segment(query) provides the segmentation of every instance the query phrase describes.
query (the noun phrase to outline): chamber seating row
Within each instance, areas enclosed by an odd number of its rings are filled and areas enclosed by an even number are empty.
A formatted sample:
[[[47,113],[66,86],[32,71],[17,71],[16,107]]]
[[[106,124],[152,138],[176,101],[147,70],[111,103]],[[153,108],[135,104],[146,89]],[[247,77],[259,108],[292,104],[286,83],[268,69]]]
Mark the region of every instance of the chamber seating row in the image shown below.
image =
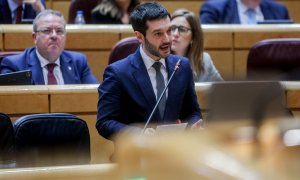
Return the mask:
[[[273,38],[299,38],[300,24],[293,24],[284,26],[278,25],[245,26],[235,25],[203,25],[204,37],[204,46],[206,51],[210,53],[214,61],[214,63],[226,81],[227,80],[244,80],[246,76],[247,58],[249,50],[254,44],[261,40]],[[67,25],[67,38],[66,49],[71,50],[79,51],[86,54],[93,73],[94,73],[100,82],[102,81],[102,75],[105,67],[107,66],[110,53],[113,46],[120,40],[129,36],[133,36],[132,28],[128,25],[86,25],[82,26],[74,25]],[[21,51],[34,45],[31,35],[32,27],[31,25],[0,25],[0,49],[5,52],[10,51]]]
[[[98,85],[73,85],[41,86],[35,85],[37,86],[4,86],[0,88],[0,107],[1,111],[9,115],[13,121],[18,118],[24,115],[38,113],[71,113],[81,118],[86,121],[90,132],[91,146],[91,163],[105,163],[110,162],[110,156],[112,155],[114,147],[112,142],[105,139],[100,136],[95,128],[97,107],[98,94],[97,89]],[[300,117],[300,82],[282,82],[285,89],[286,97],[286,102],[289,109],[291,109],[295,117]],[[210,83],[196,83],[196,91],[203,115],[208,111],[207,94],[211,85]]]
[[[197,15],[199,14],[199,10],[201,6],[205,0],[158,0],[156,1],[164,5],[168,10],[171,14],[175,10],[179,8],[184,8],[188,9],[192,11]],[[300,23],[300,8],[300,1],[298,0],[279,0],[277,1],[285,5],[288,9],[290,16],[296,23]],[[64,15],[67,20],[69,17],[69,9],[71,2],[71,0],[46,0],[46,3],[47,7],[61,11]],[[151,1],[153,0],[141,0],[142,3]]]

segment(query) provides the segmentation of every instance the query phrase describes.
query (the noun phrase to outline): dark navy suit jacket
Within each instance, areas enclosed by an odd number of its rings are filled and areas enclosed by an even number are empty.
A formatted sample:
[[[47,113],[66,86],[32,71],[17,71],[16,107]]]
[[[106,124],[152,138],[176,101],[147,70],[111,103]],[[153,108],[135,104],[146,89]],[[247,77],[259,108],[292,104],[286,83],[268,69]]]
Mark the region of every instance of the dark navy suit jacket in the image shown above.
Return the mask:
[[[12,24],[12,20],[11,13],[8,3],[8,0],[0,0],[0,24]],[[37,14],[33,8],[32,8],[30,4],[25,4],[25,7],[23,11],[23,18],[21,19],[33,19],[35,18]],[[45,0],[42,0],[43,5],[46,7],[45,4]]]
[[[240,24],[240,20],[239,18],[236,0],[207,0],[202,6],[200,12],[200,22],[203,24]],[[271,0],[262,0],[260,7],[263,14],[265,20],[286,20],[290,19],[289,16],[287,8],[283,5],[278,3]]]
[[[122,130],[129,128],[135,129],[137,126],[130,126],[133,124],[139,124],[144,126],[156,102],[156,97],[145,65],[140,54],[139,47],[138,50],[124,59],[111,64],[105,69],[103,82],[101,84],[98,89],[99,94],[97,120],[96,127],[100,135],[108,139]],[[174,69],[175,65],[179,58],[181,58],[182,62],[180,67],[173,77],[173,78],[169,85],[167,101],[163,120],[161,119],[158,111],[156,111],[150,123],[166,124],[171,123],[175,123],[177,119],[187,122],[191,125],[202,117],[196,96],[192,72],[189,62],[186,58],[173,55],[169,55],[166,59],[167,72],[169,77]]]
[[[67,51],[63,51],[60,57],[60,62],[63,79],[65,84],[98,84],[98,81],[92,73],[87,63],[86,57],[82,54],[77,52]],[[19,54],[5,57],[1,63],[0,70],[1,74],[25,70],[32,70],[32,83],[36,85],[41,85],[45,84],[42,70],[40,62],[36,54],[36,48],[30,48]]]

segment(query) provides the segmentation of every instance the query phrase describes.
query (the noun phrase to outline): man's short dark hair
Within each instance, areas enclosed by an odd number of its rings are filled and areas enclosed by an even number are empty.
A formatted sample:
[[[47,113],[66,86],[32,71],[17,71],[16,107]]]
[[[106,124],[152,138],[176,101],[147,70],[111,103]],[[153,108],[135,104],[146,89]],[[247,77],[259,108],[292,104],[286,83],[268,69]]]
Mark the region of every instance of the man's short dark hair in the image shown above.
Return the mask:
[[[159,4],[155,2],[147,2],[149,3],[144,3],[136,7],[130,15],[130,22],[132,26],[134,31],[137,31],[141,33],[145,36],[146,36],[146,30],[148,29],[147,22],[147,21],[163,19],[167,17],[170,17],[170,15],[166,8]]]

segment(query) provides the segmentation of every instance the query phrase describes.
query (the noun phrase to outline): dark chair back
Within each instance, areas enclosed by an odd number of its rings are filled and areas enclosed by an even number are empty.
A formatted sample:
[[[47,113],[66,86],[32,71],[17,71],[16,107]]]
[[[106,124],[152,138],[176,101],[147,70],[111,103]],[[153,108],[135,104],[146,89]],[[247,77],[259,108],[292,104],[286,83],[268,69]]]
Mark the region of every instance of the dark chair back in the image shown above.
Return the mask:
[[[3,113],[0,113],[0,168],[4,168],[15,167],[15,139],[13,125],[9,116]]]
[[[124,58],[133,53],[134,53],[140,44],[136,37],[128,37],[126,38],[125,38],[116,43],[112,48],[109,58],[108,64],[110,64],[114,62]]]
[[[87,164],[90,162],[90,137],[87,125],[85,121],[73,115],[65,113],[52,113],[48,114],[36,114],[23,116],[14,122],[16,142],[16,149],[17,167],[23,167],[49,166],[62,165]]]
[[[98,2],[98,0],[72,0],[69,9],[69,14],[68,23],[70,24],[74,24],[76,15],[76,13],[78,10],[82,10],[85,20],[86,24],[90,24],[92,23],[91,14],[92,9],[97,6]]]
[[[269,39],[261,41],[254,45],[250,50],[248,55],[247,68],[247,79],[250,80],[300,80],[300,38],[281,38],[279,39]]]

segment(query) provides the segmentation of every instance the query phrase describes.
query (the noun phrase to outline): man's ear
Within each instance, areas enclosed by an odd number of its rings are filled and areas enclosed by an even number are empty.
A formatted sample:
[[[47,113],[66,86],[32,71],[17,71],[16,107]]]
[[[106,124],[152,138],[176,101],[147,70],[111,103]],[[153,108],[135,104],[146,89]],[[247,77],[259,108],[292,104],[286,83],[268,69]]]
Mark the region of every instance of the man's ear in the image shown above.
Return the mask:
[[[136,37],[141,44],[143,44],[144,40],[144,35],[138,31],[136,31],[134,32]]]
[[[32,38],[34,42],[35,45],[36,43],[36,32],[32,32]]]

